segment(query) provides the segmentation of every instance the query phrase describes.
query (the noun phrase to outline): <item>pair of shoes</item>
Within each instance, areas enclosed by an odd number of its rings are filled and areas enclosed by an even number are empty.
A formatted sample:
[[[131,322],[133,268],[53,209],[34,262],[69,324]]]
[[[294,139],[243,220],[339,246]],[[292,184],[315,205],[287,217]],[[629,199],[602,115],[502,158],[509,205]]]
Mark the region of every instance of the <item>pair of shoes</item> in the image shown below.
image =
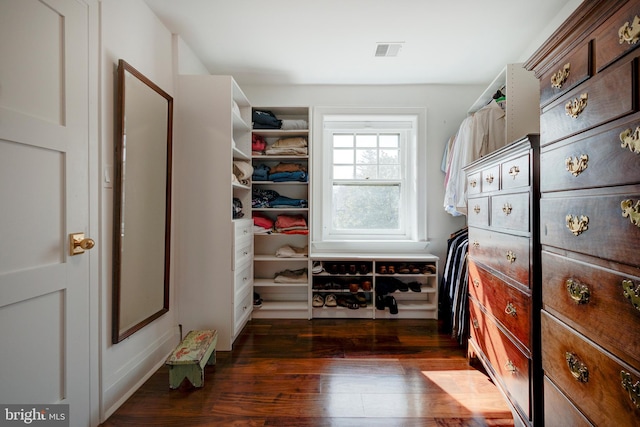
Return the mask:
[[[359,274],[364,275],[368,274],[369,272],[369,267],[365,264],[361,264],[359,268]]]
[[[313,297],[312,302],[312,306],[315,307],[323,307],[325,304],[325,298],[320,294],[314,294]]]
[[[324,270],[324,268],[322,262],[318,261],[314,261],[312,267],[312,273],[315,274],[319,274],[323,272]]]
[[[414,292],[421,292],[421,283],[414,281],[415,282],[410,282],[408,285],[409,289]]]
[[[360,288],[358,283],[356,282],[352,282],[350,283],[349,284],[349,292],[353,293],[357,293],[358,292]]]
[[[359,302],[353,298],[349,296],[338,296],[337,299],[337,304],[340,306],[345,307],[351,309],[358,309],[360,306]]]
[[[352,296],[357,300],[360,308],[366,308],[367,306],[367,300],[366,296],[363,292],[359,292],[356,294]]]
[[[337,305],[336,296],[333,294],[328,294],[325,298],[325,300],[324,305],[328,307],[336,307]]]
[[[377,310],[385,310],[385,297],[382,295],[376,295],[376,300],[375,305]]]
[[[385,266],[387,265],[381,265],[378,270],[378,273],[381,274],[395,274],[396,272],[396,267],[393,265]]]
[[[369,280],[364,280],[361,282],[362,290],[368,292],[372,290],[372,282]]]
[[[259,294],[255,292],[253,294],[253,306],[255,307],[259,307],[261,306],[263,301]]]
[[[389,310],[390,314],[398,314],[398,308],[396,299],[392,296],[387,296],[385,297],[384,298],[384,302],[385,306],[389,308]]]
[[[434,274],[436,273],[436,269],[435,265],[427,264],[423,266],[422,267],[420,270],[421,270],[422,274]]]

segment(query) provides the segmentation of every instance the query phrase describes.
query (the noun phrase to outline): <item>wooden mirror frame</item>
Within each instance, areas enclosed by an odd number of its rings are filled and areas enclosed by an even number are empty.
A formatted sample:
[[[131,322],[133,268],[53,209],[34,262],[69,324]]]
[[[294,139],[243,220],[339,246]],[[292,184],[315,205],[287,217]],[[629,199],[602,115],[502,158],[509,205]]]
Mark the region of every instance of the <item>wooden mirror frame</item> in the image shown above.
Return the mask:
[[[113,215],[114,219],[113,242],[112,301],[112,344],[120,342],[169,311],[170,264],[171,210],[173,98],[141,73],[125,61],[120,58],[117,69],[117,91],[115,123],[116,130],[114,146],[114,198]],[[164,173],[164,229],[157,234],[158,227],[146,235],[156,239],[163,239],[164,256],[162,257],[161,249],[155,248],[160,255],[153,260],[163,258],[163,266],[158,265],[151,275],[141,275],[142,278],[152,280],[156,277],[162,277],[162,296],[157,295],[151,300],[162,299],[162,306],[156,310],[156,305],[137,316],[133,316],[136,320],[123,324],[123,310],[122,303],[126,293],[127,278],[123,277],[124,246],[125,240],[123,236],[125,229],[125,217],[125,192],[131,183],[126,182],[125,175],[131,180],[133,173],[127,173],[127,167],[132,168],[132,157],[127,158],[126,140],[127,89],[132,90],[132,84],[142,88],[147,96],[155,98],[155,94],[161,97],[162,104],[152,105],[164,109],[162,100],[166,100],[166,163],[156,162],[159,168],[154,172],[156,175]],[[147,254],[126,253],[126,262],[132,262],[134,257],[137,263],[150,268],[142,257]],[[153,167],[153,154],[164,154],[156,144],[156,151],[143,159],[144,169]],[[127,209],[134,205],[135,196],[144,193],[130,194]],[[147,248],[154,243],[139,238],[144,241],[136,243]],[[148,209],[152,212],[143,212],[142,216],[150,218],[156,210]],[[162,188],[157,188],[149,193],[157,194],[162,192]],[[146,201],[140,201],[137,207],[146,206]],[[140,300],[148,299],[138,293],[136,297]],[[128,79],[134,78],[133,83],[126,84]],[[148,183],[155,182],[153,175]],[[145,122],[142,127],[147,126],[150,122]],[[156,202],[163,202],[160,196]],[[164,128],[164,116],[161,121]],[[146,88],[153,92],[146,93]],[[130,164],[125,164],[125,157]],[[140,282],[134,279],[129,282]],[[163,232],[165,236],[157,236]],[[159,132],[157,127],[153,132]]]

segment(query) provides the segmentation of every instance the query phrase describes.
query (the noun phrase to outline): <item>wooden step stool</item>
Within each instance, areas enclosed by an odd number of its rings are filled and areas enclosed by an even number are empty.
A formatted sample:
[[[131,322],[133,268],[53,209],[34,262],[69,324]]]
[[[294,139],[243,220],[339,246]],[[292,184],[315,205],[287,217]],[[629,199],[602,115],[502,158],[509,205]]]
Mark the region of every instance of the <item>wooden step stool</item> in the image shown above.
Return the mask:
[[[169,383],[170,389],[177,389],[186,377],[193,386],[199,388],[203,386],[204,382],[204,364],[213,365],[216,363],[216,358],[217,330],[197,330],[195,331],[190,331],[166,360],[165,364],[169,366]]]

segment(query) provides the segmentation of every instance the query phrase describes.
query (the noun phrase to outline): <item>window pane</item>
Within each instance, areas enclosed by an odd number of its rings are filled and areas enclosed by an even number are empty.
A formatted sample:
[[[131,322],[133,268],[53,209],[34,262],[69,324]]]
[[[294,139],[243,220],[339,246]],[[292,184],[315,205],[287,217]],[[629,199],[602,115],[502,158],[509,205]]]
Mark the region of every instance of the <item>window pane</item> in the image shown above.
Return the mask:
[[[377,165],[357,165],[356,168],[355,179],[377,179]]]
[[[358,149],[356,152],[356,164],[376,164],[378,161],[377,154],[377,150]]]
[[[354,150],[350,149],[333,149],[333,164],[353,164],[354,160]]]
[[[393,134],[391,135],[379,135],[379,141],[380,147],[385,148],[390,148],[399,147],[399,135],[397,134]]]
[[[353,135],[351,134],[344,135],[342,134],[334,134],[333,137],[333,146],[336,147],[353,147]]]
[[[401,179],[400,165],[379,165],[379,179]]]
[[[356,147],[360,148],[367,147],[376,147],[377,145],[377,135],[358,134],[360,135],[356,135]]]
[[[353,166],[334,166],[333,169],[333,178],[336,179],[353,179],[354,175]]]
[[[383,150],[380,150],[380,164],[399,164],[399,150],[392,150],[387,149]]]
[[[386,186],[376,185],[333,185],[333,228],[340,230],[371,230],[380,229],[395,230],[399,229],[399,216],[400,184]]]

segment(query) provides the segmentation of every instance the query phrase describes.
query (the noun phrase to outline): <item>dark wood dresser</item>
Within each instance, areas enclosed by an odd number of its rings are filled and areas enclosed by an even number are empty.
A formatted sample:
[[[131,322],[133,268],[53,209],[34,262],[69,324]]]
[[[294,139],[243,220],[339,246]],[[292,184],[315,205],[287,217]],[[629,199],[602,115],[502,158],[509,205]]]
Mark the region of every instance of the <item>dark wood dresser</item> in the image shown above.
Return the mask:
[[[589,1],[584,2],[525,64],[540,80],[541,110],[540,127],[540,244],[542,305],[540,314],[543,379],[544,421],[546,426],[640,426],[640,48],[640,1]]]
[[[539,341],[536,327],[539,323],[539,288],[536,271],[532,266],[539,264],[535,260],[539,251],[538,236],[538,195],[539,135],[529,135],[475,161],[464,168],[467,177],[469,242],[468,268],[469,272],[469,303],[470,321],[469,356],[480,360],[487,371],[509,402],[517,425],[532,425],[536,418],[535,409],[536,390],[541,388]]]

